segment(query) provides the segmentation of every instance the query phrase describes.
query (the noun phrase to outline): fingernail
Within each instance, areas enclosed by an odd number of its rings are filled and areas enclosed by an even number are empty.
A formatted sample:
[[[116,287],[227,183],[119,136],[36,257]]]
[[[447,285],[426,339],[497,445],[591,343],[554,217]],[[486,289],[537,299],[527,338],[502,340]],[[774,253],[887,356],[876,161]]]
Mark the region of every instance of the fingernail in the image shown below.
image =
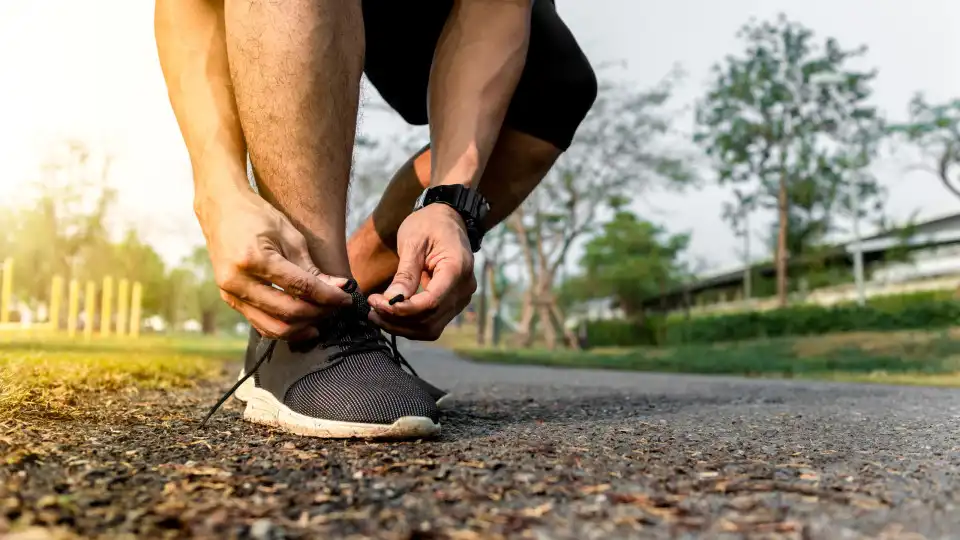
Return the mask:
[[[329,285],[339,288],[343,288],[348,281],[348,279],[343,277],[339,277],[322,275],[318,278]]]

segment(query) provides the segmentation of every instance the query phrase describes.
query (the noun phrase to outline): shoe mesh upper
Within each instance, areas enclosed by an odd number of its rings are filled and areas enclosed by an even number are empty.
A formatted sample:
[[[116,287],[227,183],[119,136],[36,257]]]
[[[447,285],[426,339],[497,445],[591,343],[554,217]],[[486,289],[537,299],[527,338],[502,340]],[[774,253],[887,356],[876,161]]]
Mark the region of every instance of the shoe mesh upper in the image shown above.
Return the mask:
[[[430,396],[412,375],[404,371],[386,350],[368,350],[381,333],[366,320],[369,308],[364,297],[355,291],[353,306],[340,310],[320,328],[323,343],[335,345],[326,352],[316,349],[302,354],[330,354],[337,349],[345,355],[334,365],[307,375],[292,385],[283,398],[284,404],[295,412],[315,418],[356,423],[391,424],[399,418],[409,416],[429,418],[436,422],[439,416],[435,398]],[[269,361],[259,369],[269,369]]]

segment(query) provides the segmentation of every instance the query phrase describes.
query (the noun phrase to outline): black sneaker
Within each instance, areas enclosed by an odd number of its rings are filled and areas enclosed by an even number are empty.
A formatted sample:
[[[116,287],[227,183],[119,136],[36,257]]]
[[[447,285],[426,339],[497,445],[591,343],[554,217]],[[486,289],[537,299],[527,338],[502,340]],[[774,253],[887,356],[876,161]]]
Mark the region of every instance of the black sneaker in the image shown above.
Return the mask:
[[[354,306],[342,309],[319,327],[322,335],[312,340],[295,343],[258,338],[258,345],[248,350],[244,376],[211,410],[204,422],[238,389],[247,381],[254,381],[240,395],[247,402],[243,417],[253,422],[280,427],[295,434],[332,438],[421,438],[435,436],[440,432],[436,399],[421,386],[417,378],[403,370],[394,348],[365,317],[369,308],[361,295],[355,292],[355,285],[352,281],[346,289],[354,294]]]
[[[238,381],[244,381],[234,392],[233,397],[245,403],[251,390],[255,389],[255,381],[251,378],[245,378],[246,373],[251,370],[263,353],[263,349],[271,340],[263,339],[256,329],[251,328],[245,355],[244,364],[238,376]],[[418,374],[399,352],[396,345],[394,336],[390,343],[391,351],[391,357],[403,368],[407,369],[424,391],[434,398],[438,407],[442,409],[446,408],[451,402],[450,393],[433,385],[422,378]],[[366,306],[365,299],[358,309],[362,309]]]

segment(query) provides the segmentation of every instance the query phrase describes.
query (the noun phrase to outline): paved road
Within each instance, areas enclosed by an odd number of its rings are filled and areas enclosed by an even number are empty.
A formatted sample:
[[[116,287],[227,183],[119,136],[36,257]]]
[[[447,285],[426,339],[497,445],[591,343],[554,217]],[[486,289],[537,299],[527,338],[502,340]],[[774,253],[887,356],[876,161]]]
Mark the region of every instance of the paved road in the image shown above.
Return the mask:
[[[197,418],[219,389],[212,386],[190,393],[141,396],[119,416],[57,430],[36,429],[33,438],[45,441],[36,454],[0,473],[0,521],[33,513],[36,523],[56,522],[81,534],[129,533],[136,537],[154,536],[424,538],[785,538],[808,539],[883,538],[960,538],[960,438],[957,434],[960,392],[946,390],[476,365],[437,349],[407,346],[408,357],[422,375],[457,392],[456,407],[443,418],[444,434],[440,441],[396,444],[338,443],[302,439],[238,421],[240,408],[233,403],[206,431],[196,431]],[[71,495],[68,503],[49,496],[59,492]]]

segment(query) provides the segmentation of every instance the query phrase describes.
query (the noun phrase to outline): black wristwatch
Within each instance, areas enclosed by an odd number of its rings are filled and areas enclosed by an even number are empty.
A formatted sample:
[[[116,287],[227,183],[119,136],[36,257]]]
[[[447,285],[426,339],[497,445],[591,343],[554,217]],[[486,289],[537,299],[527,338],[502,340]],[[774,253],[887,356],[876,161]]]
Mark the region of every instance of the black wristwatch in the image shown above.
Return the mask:
[[[448,205],[458,212],[464,221],[472,251],[476,253],[480,250],[481,241],[484,234],[483,221],[489,211],[489,205],[485,198],[477,191],[461,185],[442,185],[428,188],[422,193],[415,203],[413,211],[417,211],[426,206],[435,203],[440,203]]]

